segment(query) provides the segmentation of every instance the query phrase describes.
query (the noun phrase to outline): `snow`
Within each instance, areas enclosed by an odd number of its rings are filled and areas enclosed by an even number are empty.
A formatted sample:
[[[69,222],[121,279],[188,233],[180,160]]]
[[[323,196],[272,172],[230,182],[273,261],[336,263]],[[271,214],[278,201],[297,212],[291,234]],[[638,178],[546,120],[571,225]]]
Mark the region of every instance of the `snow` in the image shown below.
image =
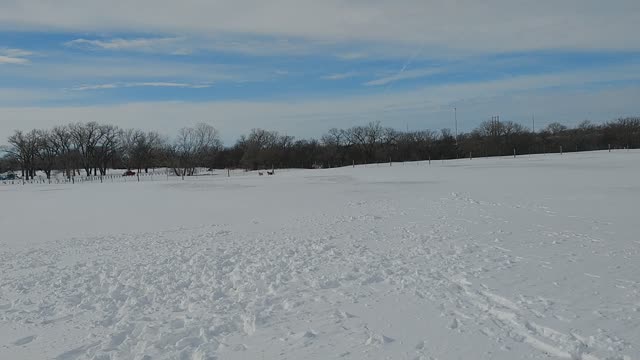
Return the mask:
[[[640,151],[621,151],[431,162],[384,164],[335,169],[283,171],[273,176],[218,176],[138,182],[64,184],[0,185],[0,358],[5,359],[581,359],[640,359],[640,272],[637,206],[640,201]]]

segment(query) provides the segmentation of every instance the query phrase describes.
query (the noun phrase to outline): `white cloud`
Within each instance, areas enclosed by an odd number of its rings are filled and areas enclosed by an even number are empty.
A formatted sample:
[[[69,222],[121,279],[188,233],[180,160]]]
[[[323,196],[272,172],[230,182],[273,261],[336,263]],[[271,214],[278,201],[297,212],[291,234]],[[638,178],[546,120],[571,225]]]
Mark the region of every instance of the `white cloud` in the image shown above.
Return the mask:
[[[358,75],[358,73],[354,72],[348,72],[344,73],[341,73],[331,74],[321,77],[321,79],[326,80],[332,80],[336,81],[338,80],[342,80],[354,77]]]
[[[212,36],[192,39],[193,46],[203,50],[216,51],[231,53],[236,53],[254,56],[266,56],[283,54],[290,55],[307,55],[315,53],[321,49],[331,45],[330,43],[318,41],[303,41],[299,39],[277,38],[268,38],[264,37],[252,38],[245,36]]]
[[[39,62],[37,66],[5,67],[0,65],[0,79],[17,79],[21,82],[25,81],[52,82],[68,87],[80,84],[107,84],[123,82],[157,82],[155,81],[188,83],[243,82],[262,81],[273,77],[273,73],[263,68],[250,68],[243,66],[212,63],[190,63],[174,59],[170,60],[153,58],[149,59],[126,56],[75,56],[62,58],[54,57],[49,57],[46,62]]]
[[[64,43],[68,47],[82,49],[158,53],[176,55],[188,55],[203,51],[214,51],[241,54],[255,56],[268,56],[276,54],[301,55],[307,55],[321,51],[323,48],[335,45],[335,43],[323,41],[304,41],[300,39],[261,37],[252,37],[236,35],[201,35],[193,34],[189,36],[173,37],[123,38],[88,39],[80,38]]]
[[[34,54],[32,52],[20,49],[4,49],[0,48],[0,64],[12,64],[16,65],[26,64],[31,62],[26,58]]]
[[[217,36],[221,34],[237,34],[344,42],[355,41],[419,46],[424,43],[436,52],[440,49],[450,49],[480,52],[522,51],[537,49],[603,49],[640,50],[640,39],[637,35],[637,20],[640,16],[640,3],[636,0],[618,0],[603,4],[601,0],[541,0],[533,2],[523,2],[508,0],[489,0],[480,2],[476,0],[377,0],[373,1],[311,0],[242,0],[214,1],[186,0],[177,2],[173,0],[138,0],[133,3],[129,0],[63,0],[57,1],[22,0],[0,2],[0,28],[5,30],[20,29],[49,30],[53,29],[92,32],[135,32],[173,34],[192,34],[200,36]],[[244,44],[226,44],[242,50]],[[244,49],[252,52],[253,45]]]
[[[110,89],[114,89],[118,87],[118,85],[116,84],[101,84],[97,85],[84,85],[75,87],[70,90],[79,91],[95,90]]]
[[[143,87],[160,87],[183,88],[199,89],[211,87],[211,84],[205,83],[195,84],[187,83],[165,82],[134,82],[130,83],[115,83],[92,85],[83,85],[71,88],[71,90],[78,91],[98,90],[122,88]]]
[[[336,55],[339,59],[346,60],[357,60],[366,58],[369,56],[365,53],[361,52],[347,52],[340,54]]]
[[[0,87],[0,110],[3,105],[11,104],[13,106],[28,106],[31,104],[51,101],[68,100],[78,99],[83,96],[80,94],[72,94],[67,91],[59,89],[58,90],[44,89],[29,89],[10,87]],[[0,129],[1,131],[4,127],[1,120],[0,122]],[[0,144],[3,140],[0,136]]]
[[[0,54],[2,54],[6,56],[15,57],[28,57],[34,55],[34,53],[33,52],[21,49],[7,49],[1,50],[0,48]]]
[[[401,70],[397,73],[393,75],[387,76],[374,80],[365,83],[365,85],[370,86],[377,86],[386,85],[397,81],[413,79],[426,77],[437,74],[443,71],[440,69],[416,69],[414,70]]]
[[[413,128],[428,128],[437,129],[450,126],[451,109],[457,105],[461,129],[471,129],[488,116],[498,114],[505,119],[530,119],[530,114],[535,111],[537,120],[541,125],[553,121],[575,122],[588,118],[597,121],[608,120],[619,116],[640,114],[640,86],[634,85],[578,90],[590,88],[585,85],[628,80],[640,81],[640,64],[553,74],[519,76],[486,82],[472,82],[456,84],[432,85],[419,89],[382,94],[352,96],[339,96],[291,101],[251,101],[171,102],[137,103],[106,106],[40,107],[0,107],[0,142],[13,129],[52,125],[90,119],[122,126],[156,129],[171,135],[179,128],[205,119],[220,128],[228,143],[255,127],[269,128],[298,136],[318,136],[331,127],[347,127],[372,121],[381,120],[385,126],[404,128],[407,123]]]
[[[84,48],[94,50],[132,51],[155,52],[168,52],[174,54],[188,54],[189,50],[180,49],[178,45],[182,38],[172,37],[166,37],[162,38],[141,38],[129,39],[117,38],[102,40],[95,39],[93,40],[80,38],[65,43],[67,47]]]
[[[27,59],[4,56],[0,55],[0,64],[24,64],[29,62]]]
[[[175,102],[138,103],[115,105],[63,107],[24,107],[0,108],[0,115],[3,121],[0,127],[0,144],[15,129],[27,129],[51,126],[90,119],[129,128],[134,127],[157,131],[174,136],[179,128],[205,121],[217,127],[222,132],[226,145],[231,145],[240,135],[245,134],[252,128],[266,128],[284,132],[295,137],[318,137],[332,127],[344,128],[379,120],[386,126],[404,128],[408,124],[413,129],[438,129],[452,126],[451,104],[427,100],[402,102],[397,96],[392,99],[373,97],[349,97],[342,99],[330,99],[296,102],[227,101],[198,103]],[[577,91],[529,92],[526,96],[496,95],[487,98],[466,101],[458,106],[458,119],[461,130],[470,130],[491,115],[500,114],[502,119],[518,121],[528,125],[531,113],[536,112],[536,121],[540,127],[556,120],[571,124],[588,118],[594,121],[610,120],[620,116],[637,115],[640,111],[637,99],[640,95],[640,86],[614,89],[603,89],[591,92]]]

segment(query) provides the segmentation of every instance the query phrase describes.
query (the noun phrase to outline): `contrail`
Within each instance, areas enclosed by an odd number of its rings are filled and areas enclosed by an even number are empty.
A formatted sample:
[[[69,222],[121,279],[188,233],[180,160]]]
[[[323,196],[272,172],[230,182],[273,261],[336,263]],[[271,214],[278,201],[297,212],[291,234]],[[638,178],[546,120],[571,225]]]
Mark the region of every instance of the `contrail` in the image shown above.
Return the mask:
[[[424,50],[425,44],[423,43],[417,51],[406,60],[399,72],[396,73],[395,76],[399,76],[400,75],[412,64],[416,57],[418,57],[422,52]],[[386,85],[383,93],[386,93],[389,88],[389,87],[393,85],[393,81]]]
[[[426,43],[422,43],[419,49],[407,59],[400,70],[395,76],[401,75],[413,62],[415,58],[422,54],[423,51]],[[393,84],[394,82],[393,81],[387,84],[386,84],[383,91],[383,95],[385,95]],[[386,105],[383,109],[382,113],[386,112],[392,105]],[[380,119],[381,123],[384,119],[384,116],[380,113],[381,121]]]

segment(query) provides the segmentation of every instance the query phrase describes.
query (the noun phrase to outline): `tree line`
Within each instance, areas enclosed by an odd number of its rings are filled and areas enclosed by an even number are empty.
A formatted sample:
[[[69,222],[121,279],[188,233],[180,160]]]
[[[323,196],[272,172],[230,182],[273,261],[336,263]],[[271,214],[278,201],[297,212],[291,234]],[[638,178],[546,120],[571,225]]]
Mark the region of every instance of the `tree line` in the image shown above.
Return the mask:
[[[275,167],[280,168],[309,168],[332,167],[367,163],[449,159],[463,157],[479,157],[535,153],[601,150],[611,148],[640,148],[640,117],[626,117],[600,124],[585,121],[573,128],[554,122],[543,129],[535,131],[515,122],[494,119],[486,121],[470,132],[455,134],[449,129],[412,131],[400,131],[375,122],[346,129],[331,129],[319,139],[300,139],[263,129],[254,129],[239,138],[233,146],[224,147],[217,129],[207,124],[182,128],[172,140],[154,131],[147,132],[137,129],[122,129],[115,126],[93,122],[71,124],[44,130],[36,129],[26,132],[16,130],[7,140],[7,145],[0,149],[4,154],[0,159],[0,173],[8,171],[20,171],[25,179],[33,179],[40,170],[50,179],[53,172],[58,171],[68,178],[82,174],[92,176],[105,176],[108,169],[126,169],[141,172],[156,168],[168,168],[177,176],[193,176],[198,168],[241,168],[252,170]]]

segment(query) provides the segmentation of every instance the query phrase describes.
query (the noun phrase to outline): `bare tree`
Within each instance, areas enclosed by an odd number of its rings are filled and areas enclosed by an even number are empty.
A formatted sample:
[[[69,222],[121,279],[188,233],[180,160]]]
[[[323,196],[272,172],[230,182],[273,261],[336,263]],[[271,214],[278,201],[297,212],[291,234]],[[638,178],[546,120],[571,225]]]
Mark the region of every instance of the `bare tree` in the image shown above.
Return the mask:
[[[345,132],[346,138],[349,145],[359,148],[363,156],[365,162],[373,160],[377,149],[383,140],[384,134],[384,129],[380,124],[380,122],[372,122],[365,126],[357,126],[350,129]]]
[[[58,143],[52,131],[44,130],[36,130],[37,142],[37,148],[36,155],[39,161],[39,167],[44,172],[48,180],[51,180],[52,171],[55,167],[57,161],[58,161],[61,151]]]
[[[222,149],[222,142],[218,130],[211,125],[200,123],[195,126],[194,130],[194,134],[196,142],[196,162],[198,166],[208,167],[213,161],[216,153]]]
[[[262,129],[253,129],[247,136],[243,136],[230,148],[223,148],[218,131],[210,125],[202,124],[182,129],[172,143],[155,132],[144,132],[136,129],[120,131],[116,126],[98,124],[94,122],[57,126],[50,130],[17,131],[8,138],[8,146],[0,148],[3,169],[22,170],[24,179],[33,179],[37,170],[42,170],[51,179],[54,170],[61,170],[69,178],[82,168],[87,175],[106,174],[108,168],[126,168],[148,171],[150,167],[163,166],[172,167],[177,175],[184,176],[194,175],[198,167],[243,167],[254,169],[261,167],[320,167],[350,164],[354,161],[368,162],[394,160],[394,161],[454,158],[460,155],[490,156],[510,153],[513,149],[529,153],[555,151],[559,149],[592,150],[612,148],[632,148],[640,146],[640,117],[630,117],[599,124],[584,121],[575,127],[569,128],[559,123],[551,123],[543,131],[533,132],[515,121],[486,121],[470,133],[459,133],[456,140],[450,130],[406,132],[382,127],[378,121],[344,130],[331,129],[320,140],[298,140],[293,137]]]
[[[94,122],[90,122],[85,124],[81,123],[73,124],[69,126],[70,135],[74,146],[78,153],[81,166],[85,170],[85,174],[88,176],[92,174],[92,170],[94,170],[94,175],[97,175],[97,165],[95,159],[96,148],[101,139],[101,134],[100,125]]]
[[[559,135],[563,132],[567,130],[567,128],[565,125],[555,122],[553,122],[548,125],[545,130],[549,132],[552,135]]]
[[[141,163],[142,165],[140,169],[144,168],[147,173],[150,167],[154,168],[159,166],[163,157],[163,150],[166,146],[167,140],[158,133],[153,131],[145,134],[145,143],[140,143],[138,147],[137,147],[139,155],[141,158]],[[219,147],[222,147],[221,143]]]
[[[222,145],[218,131],[212,126],[205,124],[199,124],[194,128],[185,128],[181,129],[171,150],[174,172],[179,176],[190,176],[194,175],[197,167],[206,165],[208,158],[221,149]]]
[[[76,168],[74,165],[74,149],[71,132],[69,126],[55,126],[50,133],[50,139],[58,151],[58,158],[61,168],[64,172],[67,179],[70,179],[72,175],[72,170],[75,175]]]
[[[331,167],[337,164],[344,165],[345,157],[345,132],[336,128],[331,128],[327,134],[323,135],[321,139],[321,143],[325,150],[324,162],[326,162],[329,167]]]
[[[141,130],[135,129],[127,129],[125,130],[120,130],[119,135],[119,139],[120,157],[127,170],[130,170],[135,167],[139,167],[138,148],[140,143],[146,143],[145,134]]]
[[[252,129],[250,134],[244,141],[244,154],[241,160],[242,165],[246,168],[253,169],[257,169],[264,166],[273,165],[274,155],[273,153],[277,146],[280,135],[276,132],[262,129]]]
[[[98,128],[98,135],[93,152],[94,152],[93,158],[94,162],[94,175],[97,175],[95,169],[97,166],[101,176],[106,175],[107,171],[111,164],[118,150],[118,140],[119,130],[116,126],[110,125],[100,125]]]
[[[33,130],[27,133],[23,133],[22,131],[16,130],[13,135],[10,136],[8,140],[9,146],[4,149],[20,166],[23,178],[28,180],[35,178],[36,168],[36,163],[38,147],[38,134],[36,130]]]

